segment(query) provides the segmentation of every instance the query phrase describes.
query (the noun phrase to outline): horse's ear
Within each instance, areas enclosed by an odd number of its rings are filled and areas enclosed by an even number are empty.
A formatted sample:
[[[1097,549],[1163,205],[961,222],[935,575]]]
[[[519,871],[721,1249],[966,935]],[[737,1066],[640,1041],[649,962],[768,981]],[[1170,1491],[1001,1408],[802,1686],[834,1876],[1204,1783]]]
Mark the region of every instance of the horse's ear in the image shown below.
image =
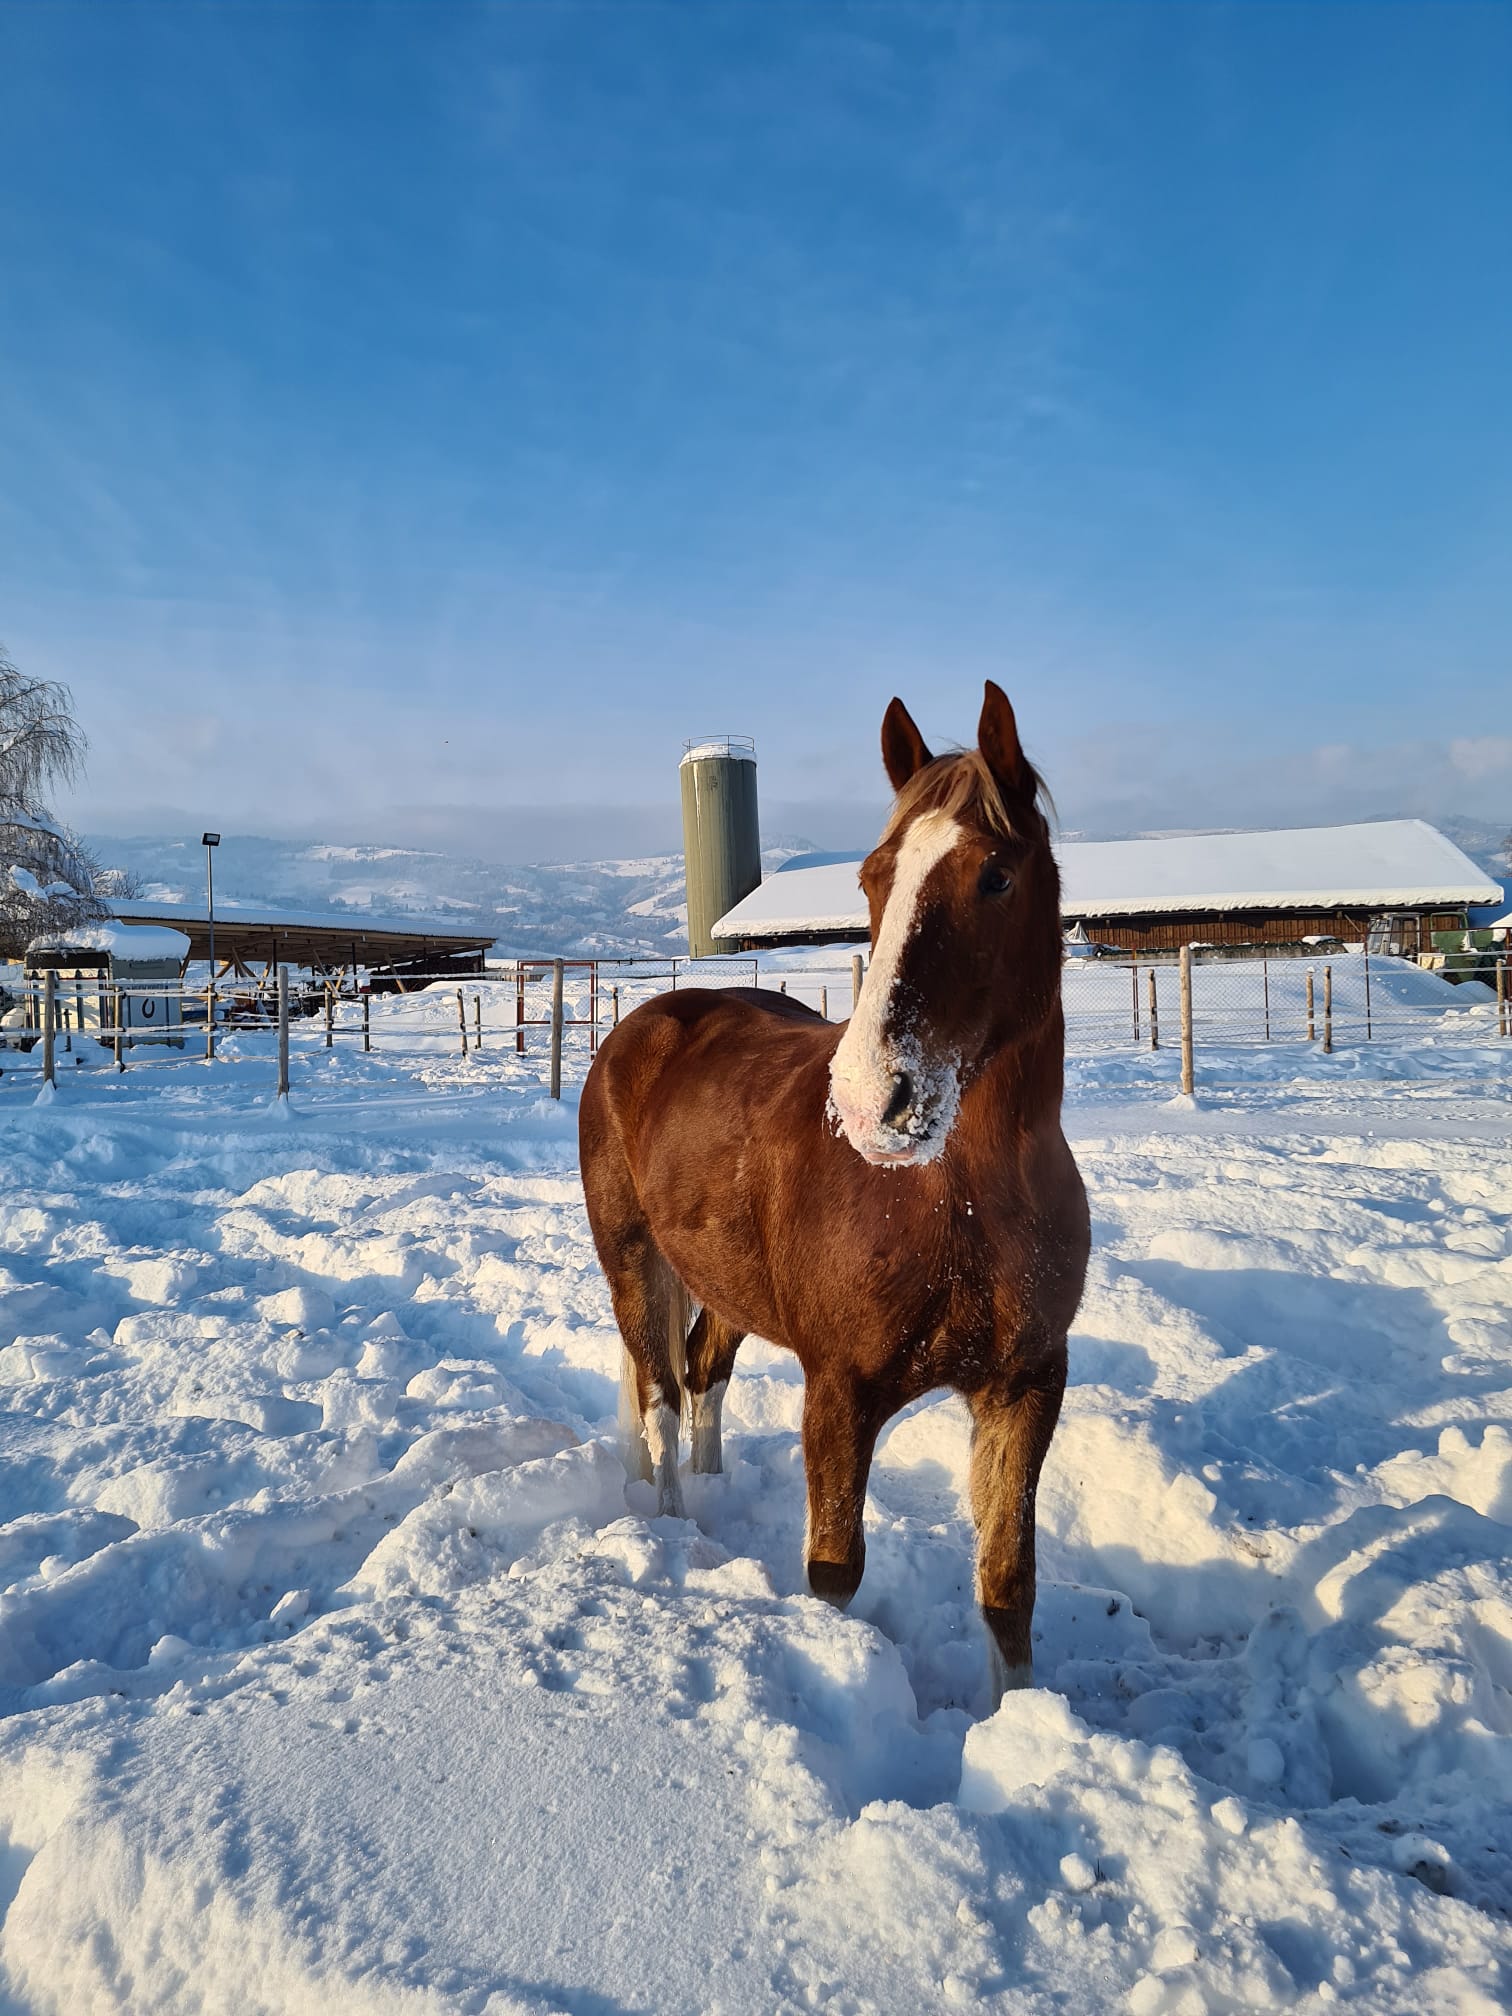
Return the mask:
[[[1020,744],[1013,707],[1003,691],[993,680],[987,680],[978,730],[978,747],[999,785],[1017,794],[1029,788],[1031,773]]]
[[[884,765],[895,792],[900,791],[911,778],[933,758],[918,728],[900,699],[894,696],[883,719],[881,741]]]

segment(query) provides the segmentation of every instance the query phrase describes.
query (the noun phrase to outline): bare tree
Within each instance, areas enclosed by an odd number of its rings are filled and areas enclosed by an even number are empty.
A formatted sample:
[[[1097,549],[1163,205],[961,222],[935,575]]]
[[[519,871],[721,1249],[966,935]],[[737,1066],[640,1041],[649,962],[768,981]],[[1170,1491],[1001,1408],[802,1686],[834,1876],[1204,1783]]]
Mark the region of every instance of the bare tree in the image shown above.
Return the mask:
[[[148,884],[137,870],[118,867],[107,867],[97,870],[94,880],[95,893],[108,904],[143,898]]]
[[[17,957],[35,937],[65,932],[77,923],[106,914],[97,888],[101,873],[98,863],[77,838],[53,819],[46,802],[51,790],[74,780],[81,773],[86,741],[72,713],[71,696],[63,685],[25,676],[0,647],[0,956]]]

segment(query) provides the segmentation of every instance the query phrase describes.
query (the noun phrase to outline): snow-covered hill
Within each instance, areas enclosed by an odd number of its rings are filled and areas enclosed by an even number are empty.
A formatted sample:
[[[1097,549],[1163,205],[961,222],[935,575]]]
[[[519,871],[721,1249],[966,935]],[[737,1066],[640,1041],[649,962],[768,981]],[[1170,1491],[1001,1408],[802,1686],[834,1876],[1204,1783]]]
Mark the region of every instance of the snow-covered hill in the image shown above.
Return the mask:
[[[679,854],[566,864],[506,865],[434,851],[372,845],[341,846],[226,834],[215,856],[216,895],[286,908],[417,915],[491,921],[503,952],[533,954],[667,955],[687,950],[683,863]],[[96,836],[91,841],[102,859],[138,877],[144,895],[155,900],[202,901],[204,889],[204,853],[191,838]],[[768,871],[807,843],[793,841],[771,845],[763,856]]]
[[[341,845],[226,834],[215,856],[217,894],[289,909],[336,910],[490,921],[504,954],[596,953],[602,956],[667,955],[686,950],[686,916],[682,857],[671,853],[612,860],[512,865],[438,851],[380,845]],[[204,853],[192,837],[88,835],[88,842],[102,860],[139,878],[143,895],[157,900],[200,901],[204,890]],[[1501,833],[1488,825],[1447,816],[1433,822],[1493,875],[1499,872]],[[774,836],[762,853],[766,873],[810,846],[802,837]],[[1065,829],[1063,839],[1130,837]]]
[[[217,895],[294,909],[342,909],[386,915],[409,914],[493,922],[504,950],[526,952],[586,951],[657,954],[685,949],[683,867],[676,855],[597,863],[508,866],[441,852],[376,845],[339,846],[227,834],[215,856]],[[102,836],[94,842],[103,858],[140,878],[145,896],[172,901],[204,899],[204,854],[192,839]]]

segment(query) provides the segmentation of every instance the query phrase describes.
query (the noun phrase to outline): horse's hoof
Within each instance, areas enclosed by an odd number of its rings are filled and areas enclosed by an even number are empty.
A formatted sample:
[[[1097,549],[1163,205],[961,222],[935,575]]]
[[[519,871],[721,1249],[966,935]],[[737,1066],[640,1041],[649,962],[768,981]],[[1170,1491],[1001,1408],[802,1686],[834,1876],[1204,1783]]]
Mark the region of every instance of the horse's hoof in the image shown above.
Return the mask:
[[[811,1560],[807,1563],[807,1576],[811,1593],[842,1610],[849,1605],[861,1581],[861,1571],[850,1565]]]
[[[1035,1682],[1032,1662],[1008,1663],[995,1643],[989,1647],[988,1714],[995,1713],[1007,1694],[1034,1688]]]

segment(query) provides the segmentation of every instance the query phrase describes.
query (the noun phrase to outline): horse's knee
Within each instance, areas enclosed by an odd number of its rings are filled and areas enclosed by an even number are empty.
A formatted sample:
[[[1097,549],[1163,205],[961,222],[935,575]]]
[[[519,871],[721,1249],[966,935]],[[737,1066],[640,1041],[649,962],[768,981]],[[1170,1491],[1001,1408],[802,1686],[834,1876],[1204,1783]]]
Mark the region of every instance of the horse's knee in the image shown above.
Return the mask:
[[[811,1593],[841,1609],[848,1606],[861,1582],[864,1569],[864,1556],[840,1563],[810,1558],[807,1563],[807,1576]]]

